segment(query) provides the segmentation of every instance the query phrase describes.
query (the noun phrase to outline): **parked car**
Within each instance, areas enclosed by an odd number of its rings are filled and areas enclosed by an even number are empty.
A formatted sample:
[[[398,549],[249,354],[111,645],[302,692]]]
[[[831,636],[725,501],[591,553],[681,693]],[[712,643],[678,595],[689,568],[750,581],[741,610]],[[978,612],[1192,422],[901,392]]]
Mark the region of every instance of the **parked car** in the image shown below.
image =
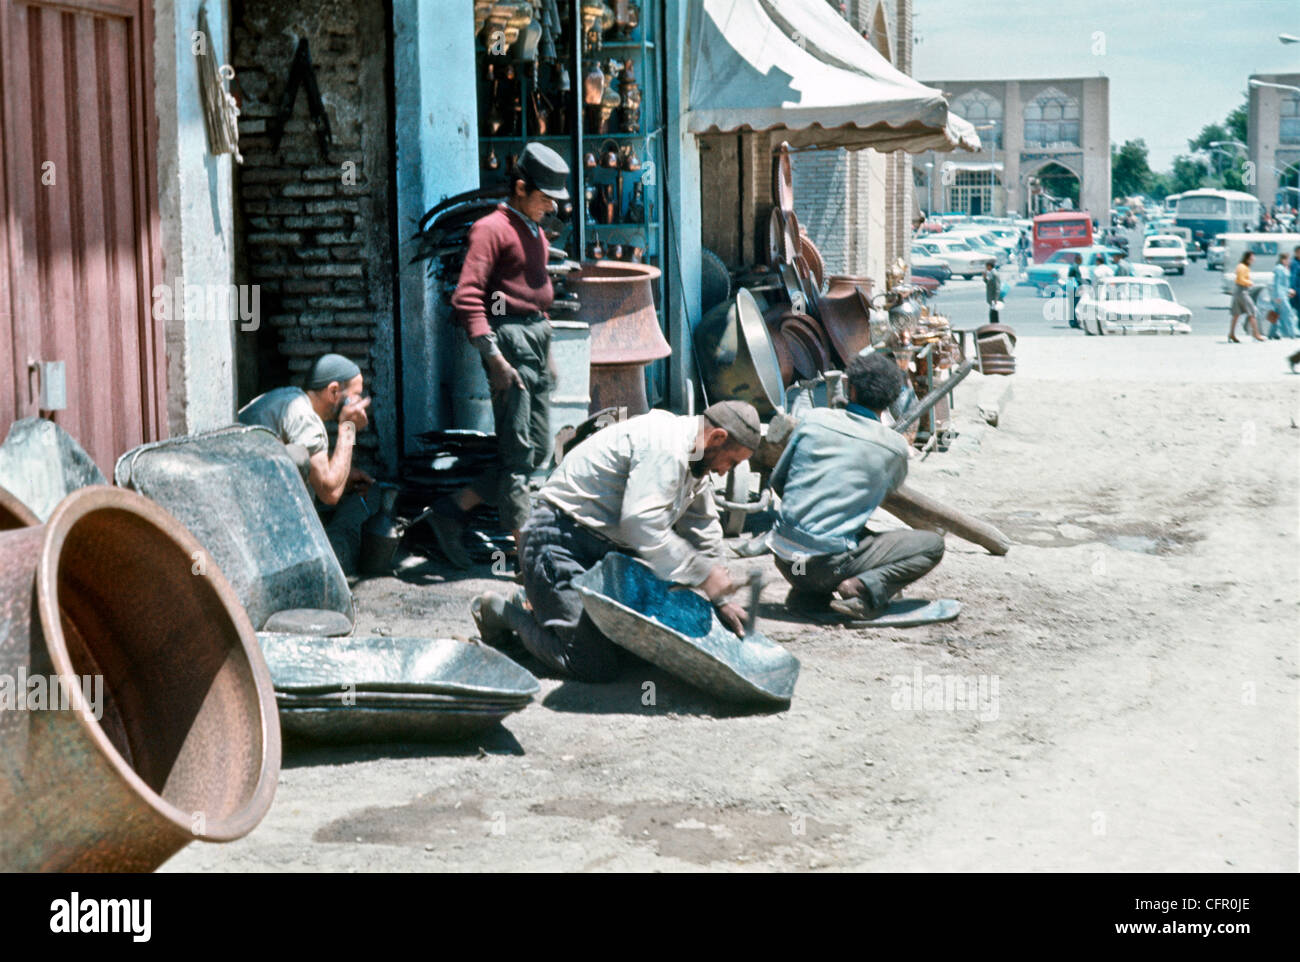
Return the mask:
[[[912,274],[931,278],[941,284],[951,278],[953,272],[945,261],[925,251],[923,247],[917,244],[912,244],[910,257],[912,268]]]
[[[913,286],[921,289],[927,298],[934,295],[938,290],[940,285],[939,281],[931,277],[913,273],[909,277],[908,282]]]
[[[963,228],[959,227],[949,231],[950,235],[964,239],[971,248],[983,252],[999,266],[1003,266],[1008,262],[1010,255],[1008,247],[999,244],[995,236],[985,230],[973,227]]]
[[[1206,250],[1206,264],[1207,270],[1223,270],[1226,247],[1225,234],[1216,234]]]
[[[1066,248],[1053,252],[1045,262],[1028,267],[1026,283],[1036,287],[1040,296],[1048,296],[1064,289],[1070,264],[1077,253],[1083,258],[1082,274],[1085,281],[1091,281],[1094,269],[1103,257],[1110,263],[1118,250],[1111,247],[1095,245],[1087,248]],[[1130,263],[1134,276],[1159,278],[1164,275],[1163,269],[1155,265]]]
[[[1186,307],[1178,303],[1168,282],[1162,279],[1137,277],[1113,277],[1086,287],[1076,306],[1076,316],[1087,335],[1125,334],[1190,333],[1192,312]]]
[[[927,253],[945,262],[953,274],[961,275],[967,280],[983,272],[985,262],[990,259],[985,253],[972,249],[964,239],[946,234],[919,239],[915,246],[919,246]]]
[[[1157,234],[1146,238],[1143,247],[1143,259],[1145,263],[1159,266],[1164,270],[1184,274],[1188,261],[1187,252],[1181,237],[1170,234]]]

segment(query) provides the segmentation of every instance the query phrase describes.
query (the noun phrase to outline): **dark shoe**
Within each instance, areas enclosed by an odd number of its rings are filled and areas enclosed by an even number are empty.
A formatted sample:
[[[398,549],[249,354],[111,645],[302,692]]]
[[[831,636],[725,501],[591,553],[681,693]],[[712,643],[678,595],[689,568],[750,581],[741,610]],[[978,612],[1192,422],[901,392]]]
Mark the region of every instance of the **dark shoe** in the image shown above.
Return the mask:
[[[470,606],[472,617],[478,629],[481,640],[486,645],[499,649],[510,645],[514,633],[505,616],[506,598],[494,592],[486,592],[473,599]]]
[[[784,604],[791,612],[800,613],[824,613],[830,611],[832,598],[830,594],[818,594],[791,588],[787,594]]]
[[[1296,366],[1300,361],[1300,352],[1298,352],[1289,356],[1288,360],[1292,374],[1296,373]]]
[[[440,549],[449,562],[455,567],[464,570],[470,568],[473,562],[463,544],[465,526],[462,520],[464,514],[448,499],[441,499],[434,506],[434,511],[426,519],[435,536]]]

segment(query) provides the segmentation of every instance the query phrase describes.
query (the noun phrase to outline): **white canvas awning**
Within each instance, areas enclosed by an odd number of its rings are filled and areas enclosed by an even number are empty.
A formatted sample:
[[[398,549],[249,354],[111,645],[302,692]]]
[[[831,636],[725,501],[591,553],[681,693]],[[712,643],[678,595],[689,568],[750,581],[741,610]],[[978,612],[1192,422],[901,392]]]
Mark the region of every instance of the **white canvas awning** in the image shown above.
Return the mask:
[[[694,133],[786,129],[792,146],[871,148],[882,151],[980,150],[980,140],[972,125],[951,113],[941,92],[920,83],[896,69],[822,0],[701,0],[693,5],[688,129]]]

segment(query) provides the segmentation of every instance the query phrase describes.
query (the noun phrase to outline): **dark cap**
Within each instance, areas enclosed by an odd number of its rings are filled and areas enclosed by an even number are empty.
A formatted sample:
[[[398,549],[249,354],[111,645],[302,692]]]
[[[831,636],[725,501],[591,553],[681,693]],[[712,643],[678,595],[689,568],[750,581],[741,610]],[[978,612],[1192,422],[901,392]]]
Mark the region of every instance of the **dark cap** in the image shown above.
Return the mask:
[[[713,404],[704,410],[703,416],[712,424],[727,431],[730,440],[752,451],[757,449],[761,441],[761,431],[760,420],[755,408],[747,402],[730,400]]]
[[[557,201],[568,201],[570,196],[566,186],[570,170],[568,164],[556,151],[540,143],[529,143],[524,149],[517,163],[517,170],[528,177],[534,186],[549,197]]]

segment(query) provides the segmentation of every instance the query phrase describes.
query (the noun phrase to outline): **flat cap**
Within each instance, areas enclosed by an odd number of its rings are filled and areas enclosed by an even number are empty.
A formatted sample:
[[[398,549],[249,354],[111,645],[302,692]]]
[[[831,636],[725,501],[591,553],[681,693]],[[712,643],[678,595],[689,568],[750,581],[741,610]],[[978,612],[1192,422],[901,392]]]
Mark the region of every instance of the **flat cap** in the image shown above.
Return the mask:
[[[528,176],[535,187],[549,197],[557,201],[568,201],[567,181],[570,171],[567,163],[559,153],[544,144],[533,142],[526,145],[518,162],[517,169]]]
[[[703,415],[710,423],[727,431],[731,440],[752,451],[757,449],[761,441],[761,431],[760,420],[755,408],[747,402],[730,400],[713,404],[704,410]]]
[[[357,364],[344,356],[332,353],[327,353],[317,358],[313,363],[305,380],[304,387],[309,390],[319,390],[336,381],[343,387],[361,372]]]

